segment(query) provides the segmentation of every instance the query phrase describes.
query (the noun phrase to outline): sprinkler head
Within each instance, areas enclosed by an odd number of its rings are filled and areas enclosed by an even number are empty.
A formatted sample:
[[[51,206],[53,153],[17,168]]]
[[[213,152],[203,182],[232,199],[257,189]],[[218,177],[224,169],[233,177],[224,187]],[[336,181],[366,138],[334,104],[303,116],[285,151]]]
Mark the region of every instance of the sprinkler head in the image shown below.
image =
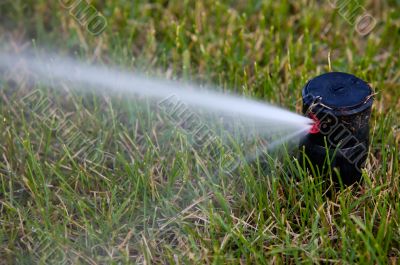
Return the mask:
[[[314,121],[307,135],[300,143],[301,157],[300,155],[301,162],[306,161],[305,156],[311,161],[311,165],[306,163],[307,167],[317,167],[319,172],[323,175],[327,175],[331,172],[339,172],[332,174],[333,180],[339,184],[339,174],[343,184],[350,185],[360,180],[362,174],[361,169],[364,165],[366,160],[369,146],[369,122],[373,100],[373,92],[370,86],[364,81],[352,75],[338,72],[331,72],[317,77],[308,82],[304,88],[302,93],[303,99],[303,113]],[[333,170],[336,167],[337,171]]]

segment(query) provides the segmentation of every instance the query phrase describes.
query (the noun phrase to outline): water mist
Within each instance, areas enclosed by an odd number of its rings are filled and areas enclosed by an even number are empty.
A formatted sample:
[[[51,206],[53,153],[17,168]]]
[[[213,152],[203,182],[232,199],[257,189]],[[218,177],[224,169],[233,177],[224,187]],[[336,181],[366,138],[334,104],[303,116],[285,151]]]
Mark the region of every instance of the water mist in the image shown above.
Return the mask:
[[[267,139],[268,144],[256,147],[251,153],[247,153],[245,157],[253,159],[259,155],[263,149],[274,148],[284,142],[304,136],[309,130],[313,123],[311,119],[266,103],[230,94],[217,93],[215,88],[208,89],[184,82],[171,81],[148,77],[120,69],[97,65],[91,65],[69,58],[52,55],[48,55],[44,57],[21,55],[16,55],[0,52],[0,69],[11,71],[26,71],[34,80],[47,85],[56,89],[55,82],[65,82],[83,91],[93,91],[111,95],[118,94],[142,97],[158,101],[167,111],[172,109],[176,112],[177,106],[183,106],[187,116],[193,117],[186,112],[207,117],[216,116],[223,120],[222,125],[228,134],[216,133],[224,141],[233,135],[234,140],[240,144],[255,138]],[[215,123],[213,119],[207,118],[208,122]],[[163,105],[167,100],[171,101]]]

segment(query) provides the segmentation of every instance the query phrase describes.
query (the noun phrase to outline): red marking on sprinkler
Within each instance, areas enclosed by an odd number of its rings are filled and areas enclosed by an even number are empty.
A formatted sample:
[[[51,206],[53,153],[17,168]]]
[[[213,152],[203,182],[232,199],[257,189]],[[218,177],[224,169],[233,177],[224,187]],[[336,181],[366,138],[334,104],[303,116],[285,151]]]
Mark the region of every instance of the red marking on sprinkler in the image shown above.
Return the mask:
[[[320,122],[316,116],[315,114],[311,113],[309,115],[310,117],[314,122],[312,126],[309,131],[310,134],[316,134],[320,132]]]

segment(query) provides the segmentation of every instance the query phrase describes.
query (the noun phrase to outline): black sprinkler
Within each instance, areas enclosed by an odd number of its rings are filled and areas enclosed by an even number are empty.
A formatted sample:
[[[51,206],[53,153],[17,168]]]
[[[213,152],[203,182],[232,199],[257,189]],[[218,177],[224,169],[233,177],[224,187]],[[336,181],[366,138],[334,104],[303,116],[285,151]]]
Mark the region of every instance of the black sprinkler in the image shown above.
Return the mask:
[[[303,103],[303,113],[307,116],[314,120],[314,124],[305,138],[301,141],[300,146],[301,151],[300,162],[305,163],[309,169],[313,169],[315,174],[326,175],[331,171],[334,182],[339,183],[339,174],[343,185],[350,185],[360,180],[362,175],[361,169],[365,164],[369,147],[369,123],[373,101],[373,91],[369,84],[362,80],[352,75],[338,72],[331,72],[317,77],[308,82],[302,91]]]

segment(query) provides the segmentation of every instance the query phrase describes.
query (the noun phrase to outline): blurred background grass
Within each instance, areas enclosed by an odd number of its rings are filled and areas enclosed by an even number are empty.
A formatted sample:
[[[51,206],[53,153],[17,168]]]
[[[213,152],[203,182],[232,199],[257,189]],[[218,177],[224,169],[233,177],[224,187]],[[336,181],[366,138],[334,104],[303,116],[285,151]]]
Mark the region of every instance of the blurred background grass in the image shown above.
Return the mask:
[[[226,90],[264,100],[300,112],[301,89],[310,78],[330,70],[350,72],[370,82],[377,93],[371,124],[372,145],[362,185],[338,192],[332,199],[324,195],[323,179],[309,175],[289,155],[281,162],[274,161],[274,169],[265,173],[258,164],[245,167],[231,175],[221,173],[218,177],[203,173],[210,163],[206,155],[200,156],[188,150],[184,134],[170,124],[165,124],[157,112],[133,100],[75,93],[66,87],[56,91],[39,84],[25,84],[23,74],[18,82],[11,82],[6,74],[0,80],[1,106],[0,210],[1,216],[0,239],[0,262],[7,263],[118,263],[303,263],[398,263],[400,254],[399,145],[400,92],[399,87],[400,1],[354,1],[350,5],[362,4],[379,22],[370,35],[363,37],[326,1],[307,0],[259,1],[157,1],[94,1],[90,2],[107,18],[108,26],[100,36],[92,36],[58,1],[38,0],[3,0],[0,4],[0,40],[7,49],[18,51],[40,47],[101,64],[120,65],[132,70],[169,78],[183,79],[202,84],[215,84]],[[43,91],[43,97],[51,102],[51,108],[63,111],[70,123],[60,131],[75,129],[84,136],[70,144],[68,136],[55,134],[49,123],[57,127],[55,117],[39,117],[20,100],[36,89]],[[88,146],[96,146],[95,152],[89,156],[85,155]],[[156,133],[162,126],[170,135]]]

